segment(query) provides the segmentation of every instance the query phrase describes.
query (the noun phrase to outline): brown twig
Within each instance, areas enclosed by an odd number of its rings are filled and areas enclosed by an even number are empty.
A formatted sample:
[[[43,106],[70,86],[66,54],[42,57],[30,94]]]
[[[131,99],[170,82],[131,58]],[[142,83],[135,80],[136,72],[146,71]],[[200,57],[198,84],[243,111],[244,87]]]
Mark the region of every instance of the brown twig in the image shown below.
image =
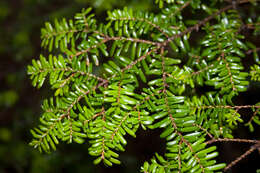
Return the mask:
[[[170,17],[174,16],[178,13],[180,12],[188,6],[189,6],[192,0],[188,1],[179,8],[173,13],[168,17]]]
[[[244,159],[253,152],[256,148],[257,147],[253,147],[256,145],[253,146],[243,154],[229,164],[224,168],[224,171],[226,171],[235,165],[240,161],[243,159]]]
[[[208,130],[199,125],[195,123],[193,123],[193,126],[195,126],[202,130],[203,131],[213,140],[216,139],[207,131]]]
[[[254,48],[256,49],[251,49],[246,52],[246,54],[251,54],[251,53],[260,51],[260,48]]]
[[[244,159],[256,149],[260,150],[260,140],[256,140],[242,139],[235,139],[223,138],[220,138],[216,139],[212,139],[206,142],[207,145],[217,142],[233,142],[242,143],[246,143],[255,144],[249,148],[251,149],[248,150],[243,154],[238,157],[233,161],[227,165],[224,169],[224,171],[226,171],[235,165],[240,161],[243,159]]]
[[[216,16],[232,8],[234,6],[230,5],[228,6],[227,6],[221,9],[215,13],[210,16],[207,17],[203,20],[199,22],[200,23],[193,25],[195,26],[190,27],[184,31],[169,38],[164,42],[162,43],[166,45],[167,44],[173,40],[179,37],[184,36],[184,35],[193,31],[196,30],[198,31],[201,26],[205,25],[205,24]]]
[[[253,115],[247,123],[248,124],[249,124],[254,120],[252,119],[256,116],[260,109],[257,109],[254,113]]]
[[[238,109],[238,110],[246,108],[260,108],[260,105],[239,105],[235,106],[225,105],[213,105],[215,106],[210,105],[208,106],[199,106],[195,108],[202,109],[213,109],[217,108],[228,109]],[[190,107],[193,108],[195,107]]]
[[[220,138],[216,139],[212,139],[206,142],[207,145],[217,142],[231,142],[246,143],[252,143],[257,144],[255,143],[260,143],[260,141],[258,140],[241,139],[237,139],[223,138]]]

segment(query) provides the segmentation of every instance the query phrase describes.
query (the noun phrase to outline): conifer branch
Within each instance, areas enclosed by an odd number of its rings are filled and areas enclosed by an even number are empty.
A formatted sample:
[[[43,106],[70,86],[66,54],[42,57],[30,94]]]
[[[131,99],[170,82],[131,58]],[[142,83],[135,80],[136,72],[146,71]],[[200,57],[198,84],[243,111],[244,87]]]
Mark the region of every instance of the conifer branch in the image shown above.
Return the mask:
[[[139,128],[162,129],[160,137],[166,139],[166,152],[161,156],[156,153],[150,162],[145,162],[141,169],[144,173],[153,172],[157,173],[168,172],[212,172],[230,169],[234,165],[252,152],[258,147],[259,141],[255,140],[234,138],[232,132],[244,118],[240,109],[252,109],[254,113],[250,120],[244,125],[249,126],[250,131],[254,130],[252,123],[260,124],[258,113],[260,108],[259,103],[252,105],[234,105],[233,102],[236,95],[247,90],[251,82],[248,78],[249,73],[245,71],[242,61],[246,54],[254,54],[255,61],[258,61],[257,54],[258,48],[252,43],[244,43],[242,32],[239,32],[243,24],[241,15],[236,6],[250,2],[249,0],[234,2],[218,10],[212,5],[186,0],[182,2],[176,1],[167,1],[167,7],[157,14],[140,12],[135,12],[131,9],[115,10],[108,12],[107,23],[98,24],[90,9],[84,9],[75,15],[74,21],[64,19],[60,21],[55,20],[54,25],[47,23],[42,32],[42,46],[46,48],[51,52],[53,48],[59,49],[60,55],[54,56],[50,54],[48,58],[41,56],[39,60],[33,60],[28,70],[33,86],[41,87],[48,77],[51,88],[56,89],[54,97],[43,103],[44,112],[41,118],[39,127],[30,131],[34,138],[30,144],[42,151],[49,152],[56,149],[56,145],[61,141],[74,142],[82,144],[86,137],[90,143],[89,154],[95,157],[94,164],[102,162],[108,166],[122,163],[118,160],[119,152],[123,152],[128,141],[124,138],[128,134],[136,138],[136,132]],[[218,154],[216,146],[208,146],[217,142],[237,142],[252,143],[254,147],[227,166],[223,163],[216,163],[215,158]],[[198,21],[186,19],[183,13],[187,7],[193,9],[192,13],[204,10],[210,15],[203,19]],[[250,72],[252,80],[258,81],[259,73],[259,66],[255,63]],[[198,44],[191,44],[193,32],[199,30],[203,32],[202,38],[198,38]],[[208,85],[211,91],[201,91],[197,94],[197,89]],[[155,0],[161,8],[166,0]],[[194,23],[190,27],[185,27],[188,22]],[[248,28],[256,30],[251,24]]]

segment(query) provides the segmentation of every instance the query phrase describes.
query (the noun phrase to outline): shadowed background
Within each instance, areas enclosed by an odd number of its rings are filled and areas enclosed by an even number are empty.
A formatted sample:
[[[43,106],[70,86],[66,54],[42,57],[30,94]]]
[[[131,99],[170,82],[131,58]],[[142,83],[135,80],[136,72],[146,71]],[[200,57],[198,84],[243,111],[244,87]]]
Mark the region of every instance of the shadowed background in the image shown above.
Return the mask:
[[[106,10],[110,10],[114,8],[121,8],[125,6],[134,7],[134,9],[149,10],[156,11],[157,7],[152,0],[46,0],[1,0],[0,3],[0,105],[0,173],[54,173],[65,172],[86,173],[90,172],[101,173],[114,173],[118,172],[129,173],[137,172],[145,160],[150,160],[156,151],[161,154],[165,151],[165,141],[159,138],[160,130],[149,130],[145,131],[139,130],[137,133],[137,139],[127,136],[128,143],[126,147],[126,152],[121,154],[122,165],[109,168],[101,165],[95,166],[92,164],[93,158],[88,153],[88,144],[79,145],[75,144],[62,144],[58,146],[58,150],[50,154],[42,154],[27,145],[32,138],[29,132],[29,129],[36,126],[41,112],[41,103],[44,98],[48,98],[51,94],[46,86],[39,90],[32,87],[29,79],[26,73],[26,66],[31,63],[31,59],[39,56],[40,52],[43,52],[40,47],[40,29],[46,21],[52,21],[56,18],[72,18],[75,13],[80,11],[82,8],[93,7],[98,19],[103,20],[106,16]],[[220,156],[219,160],[229,162],[247,150],[249,146],[240,144],[236,145],[226,144],[228,145],[219,145],[221,158]],[[232,172],[253,172],[260,166],[256,164],[259,159],[259,153],[255,152],[232,170]],[[241,104],[254,104],[259,100],[260,90],[259,83],[250,87],[248,92],[244,93],[237,99],[236,103]],[[248,134],[247,128],[242,127],[234,133],[241,138],[259,138],[259,128],[252,134]],[[251,112],[244,112],[245,116]]]

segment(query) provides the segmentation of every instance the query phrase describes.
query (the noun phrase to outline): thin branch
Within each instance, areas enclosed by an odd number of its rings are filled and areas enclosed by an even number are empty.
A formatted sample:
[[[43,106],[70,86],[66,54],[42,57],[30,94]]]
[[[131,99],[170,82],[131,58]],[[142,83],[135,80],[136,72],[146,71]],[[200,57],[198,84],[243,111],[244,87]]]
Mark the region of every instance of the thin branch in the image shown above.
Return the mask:
[[[184,76],[183,74],[181,77],[177,78],[178,77],[171,75],[173,74],[166,73],[166,75],[176,80],[182,80],[187,79],[191,77],[196,76],[204,72],[205,71],[206,71],[212,67],[214,66],[214,64],[210,64],[212,65],[207,66],[204,68],[200,70],[196,71],[193,72]]]
[[[229,109],[236,109],[240,110],[238,109],[251,108],[260,108],[260,105],[239,105],[235,106],[225,105],[213,105],[215,106],[211,105],[208,106],[206,105],[202,106],[200,106],[194,107],[194,106],[191,108],[204,109],[214,109],[218,108]]]
[[[102,148],[101,159],[104,160],[105,158],[105,146],[106,148],[105,143],[105,136],[103,136],[102,139]],[[106,114],[105,113],[103,105],[102,107],[102,111],[103,109],[102,114],[103,116],[102,119],[105,123],[106,118]],[[104,131],[105,127],[104,125],[102,128],[102,131]]]
[[[243,26],[249,29],[256,29],[256,26],[260,26],[260,23],[249,23],[251,24],[246,24]]]
[[[224,168],[224,171],[226,171],[235,165],[240,161],[245,158],[250,154],[256,149],[256,147],[252,147],[243,154],[229,164]]]
[[[259,48],[251,49],[246,52],[246,54],[251,54],[251,53],[260,51],[260,46]]]
[[[206,142],[207,145],[217,142],[231,142],[246,143],[253,143],[255,144],[260,143],[260,141],[258,140],[241,139],[237,139],[223,138],[219,138],[217,139],[212,139]]]
[[[229,164],[224,168],[224,171],[226,171],[235,165],[240,161],[245,158],[250,154],[256,149],[259,149],[260,147],[260,140],[256,140],[242,139],[235,139],[223,138],[219,138],[217,139],[213,139],[206,142],[207,145],[217,142],[230,142],[245,143],[249,143],[254,144],[252,147],[243,154]]]
[[[114,138],[114,137],[118,131],[120,127],[121,127],[123,123],[127,118],[130,114],[129,112],[127,113],[126,114],[117,126],[115,130],[114,131],[111,136],[111,140],[115,139]]]
[[[185,3],[173,13],[167,17],[172,18],[170,17],[174,16],[178,13],[180,12],[188,6],[189,6],[192,1],[193,0],[190,0]]]
[[[137,111],[138,108],[138,110],[138,117],[139,123],[140,121],[140,117],[141,119],[140,115],[139,106],[140,106],[147,101],[148,101],[153,97],[155,96],[155,93],[151,93],[153,94],[148,95],[139,103],[135,105],[133,109],[135,110],[133,111]],[[162,90],[158,90],[157,92],[158,94],[162,92]]]
[[[83,122],[84,125],[89,122],[89,121],[94,119],[101,115],[103,115],[105,113],[104,108],[104,107],[101,108],[103,109],[99,112],[95,114],[90,118],[92,119],[88,119]]]
[[[260,109],[257,109],[254,113],[252,117],[250,119],[246,124],[250,124],[253,120],[253,119],[257,114],[260,110]]]
[[[92,91],[94,91],[98,88],[106,84],[108,81],[102,81],[104,82],[97,84],[99,85],[94,86],[93,88],[86,91],[82,91],[82,94],[77,97],[78,98],[73,101],[75,102],[72,102],[65,112],[65,113],[60,116],[59,120],[61,120],[68,115],[71,110],[75,104],[79,102],[84,96],[88,94]]]
[[[238,89],[235,87],[235,86],[232,74],[231,70],[230,65],[227,61],[225,57],[225,55],[223,51],[221,54],[221,58],[222,58],[226,65],[227,71],[228,69],[228,74],[230,78],[230,82],[232,86],[232,90],[234,91]]]
[[[199,22],[193,26],[188,28],[184,31],[169,38],[165,41],[164,40],[163,44],[166,45],[173,40],[179,37],[181,37],[188,33],[192,32],[192,31],[196,30],[198,31],[201,26],[205,25],[205,24],[216,16],[232,8],[234,6],[230,5],[228,6],[227,6],[221,9],[215,13],[210,16],[207,17],[203,20]]]
[[[103,82],[106,81],[107,81],[107,80],[101,77],[97,76],[93,74],[78,70],[76,70],[70,67],[66,67],[68,68],[47,68],[39,70],[38,71],[34,73],[32,71],[31,75],[35,75],[39,73],[49,72],[50,73],[54,71],[61,71],[66,72],[70,72],[73,74],[70,76],[74,76],[77,73],[81,75],[88,76],[95,78]],[[68,78],[67,79],[68,81]]]
[[[201,126],[197,124],[193,123],[193,126],[195,126],[202,130],[203,131],[213,140],[214,140],[214,137],[206,130],[208,129],[206,129]]]
[[[67,118],[69,122],[69,132],[70,130],[69,137],[69,141],[71,144],[72,140],[73,135],[72,137],[73,133],[72,125],[71,116],[69,112],[67,115]]]
[[[123,72],[127,70],[132,68],[134,65],[143,60],[148,56],[152,54],[154,52],[155,52],[160,49],[159,45],[158,47],[152,49],[144,55],[140,57],[125,67],[126,68],[121,69],[121,72]],[[117,74],[113,75],[114,76]]]
[[[106,35],[104,35],[104,39],[102,40],[98,43],[86,49],[80,51],[75,54],[70,56],[70,60],[71,59],[74,57],[76,57],[86,53],[93,49],[94,49],[109,41],[114,41],[118,40],[125,41],[130,41],[138,43],[144,43],[146,44],[159,46],[160,44],[159,42],[155,42],[148,40],[140,39],[136,38],[118,37],[110,37]]]
[[[93,45],[90,47],[84,50],[80,51],[75,54],[70,56],[69,58],[72,60],[73,58],[81,55],[88,52],[93,49],[96,48],[101,45],[111,40],[107,39],[103,39],[102,41],[97,44]]]
[[[178,147],[179,147],[178,150],[178,173],[181,173],[181,147],[182,141],[180,141]]]
[[[47,33],[47,34],[41,36],[42,38],[49,39],[52,37],[54,37],[58,35],[62,35],[65,34],[63,35],[70,33],[85,32],[87,32],[87,30],[82,30],[70,29],[72,30],[63,31],[65,30],[58,32],[52,32],[51,34]]]

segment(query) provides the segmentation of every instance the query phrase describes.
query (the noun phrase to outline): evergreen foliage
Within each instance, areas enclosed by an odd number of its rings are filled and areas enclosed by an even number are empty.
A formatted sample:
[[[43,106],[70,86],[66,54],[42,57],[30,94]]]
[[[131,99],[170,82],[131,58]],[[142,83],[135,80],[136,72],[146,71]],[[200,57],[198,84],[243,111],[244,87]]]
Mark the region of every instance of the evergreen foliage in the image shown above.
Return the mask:
[[[54,97],[44,101],[42,107],[44,112],[40,118],[40,125],[31,130],[33,137],[30,145],[44,152],[52,152],[60,142],[90,143],[89,154],[95,157],[94,164],[102,162],[106,165],[120,164],[119,153],[125,150],[126,141],[125,136],[130,135],[136,138],[136,132],[139,128],[164,129],[160,137],[166,139],[166,152],[162,157],[156,153],[154,158],[149,162],[145,162],[141,168],[141,172],[214,172],[229,168],[225,163],[216,163],[216,157],[218,156],[217,147],[210,143],[234,138],[232,132],[239,124],[244,122],[243,118],[238,111],[245,108],[251,108],[254,113],[250,121],[245,123],[253,131],[255,125],[260,125],[259,114],[260,102],[254,105],[234,105],[233,101],[238,94],[247,90],[251,81],[260,81],[260,69],[257,54],[258,48],[252,43],[246,42],[240,31],[245,25],[236,6],[251,2],[253,7],[257,1],[241,1],[230,4],[221,1],[203,2],[199,0],[189,1],[157,0],[154,2],[162,8],[160,13],[141,12],[128,8],[108,12],[107,22],[99,24],[91,12],[91,8],[85,9],[75,15],[74,20],[55,20],[53,24],[46,22],[46,26],[42,30],[42,46],[50,52],[48,56],[40,55],[39,60],[33,60],[28,70],[33,86],[40,88],[48,80],[51,87],[54,91]],[[182,13],[187,6],[192,14],[199,13],[206,17],[202,20],[187,18]],[[246,70],[242,61],[253,52],[255,64],[250,67],[250,71]],[[194,42],[192,33],[201,30],[203,34]],[[199,93],[197,89],[206,86],[211,90]],[[224,8],[218,9],[218,3]],[[254,24],[252,18],[250,26]]]

